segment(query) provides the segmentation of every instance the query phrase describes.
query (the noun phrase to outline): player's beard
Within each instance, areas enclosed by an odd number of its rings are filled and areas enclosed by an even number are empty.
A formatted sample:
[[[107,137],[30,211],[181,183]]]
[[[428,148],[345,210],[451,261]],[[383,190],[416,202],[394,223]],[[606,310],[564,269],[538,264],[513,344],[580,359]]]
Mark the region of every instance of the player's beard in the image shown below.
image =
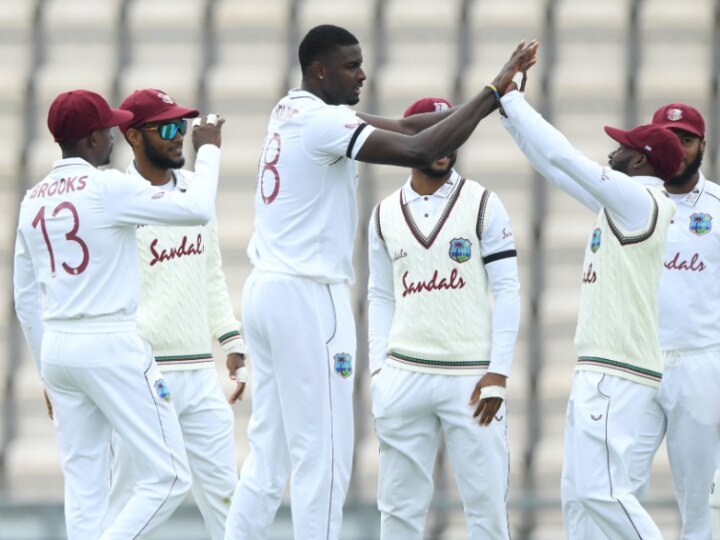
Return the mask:
[[[179,169],[183,167],[185,163],[185,158],[183,157],[177,160],[173,160],[163,155],[154,147],[149,139],[143,133],[143,151],[148,161],[154,166],[160,169]]]
[[[621,172],[628,175],[629,166],[632,159],[632,157],[629,157],[621,161],[611,162],[611,167],[613,170]]]
[[[450,161],[446,168],[439,169],[430,167],[419,169],[422,173],[430,177],[437,178],[443,178],[447,176],[453,168],[456,162],[457,158],[457,154],[456,153],[450,156]]]
[[[704,152],[703,150],[699,150],[698,154],[694,160],[688,164],[682,172],[666,181],[665,184],[669,186],[681,187],[687,184],[696,174],[701,166],[703,158]]]

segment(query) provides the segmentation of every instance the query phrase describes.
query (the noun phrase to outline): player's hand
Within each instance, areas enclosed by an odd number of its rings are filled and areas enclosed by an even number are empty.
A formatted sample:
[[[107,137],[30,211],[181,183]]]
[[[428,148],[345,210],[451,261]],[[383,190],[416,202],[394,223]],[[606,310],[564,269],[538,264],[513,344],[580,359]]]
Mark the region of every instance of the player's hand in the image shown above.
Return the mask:
[[[489,426],[495,416],[502,405],[503,399],[495,397],[480,399],[481,390],[485,387],[494,386],[499,386],[505,388],[507,377],[493,373],[487,373],[477,383],[471,397],[469,404],[473,405],[477,404],[476,410],[473,414],[473,418],[479,418],[479,424],[482,426]]]
[[[236,381],[236,387],[231,393],[228,399],[230,404],[234,404],[239,400],[243,400],[243,395],[246,385],[246,381],[237,382],[237,370],[245,367],[245,355],[238,353],[228,353],[226,361],[226,366],[229,372],[229,377],[231,380]]]
[[[53,408],[52,404],[46,391],[44,391],[44,397],[46,405],[49,418],[52,420],[54,419]]]
[[[537,52],[539,45],[538,40],[534,39],[527,44],[522,40],[514,51],[511,57],[494,80],[493,84],[501,95],[505,94],[509,85],[510,85],[515,74],[519,72],[526,73],[537,61]]]
[[[196,151],[205,144],[209,144],[221,147],[221,130],[224,123],[225,119],[216,114],[209,114],[208,116],[195,118],[192,123],[192,134],[193,146]]]

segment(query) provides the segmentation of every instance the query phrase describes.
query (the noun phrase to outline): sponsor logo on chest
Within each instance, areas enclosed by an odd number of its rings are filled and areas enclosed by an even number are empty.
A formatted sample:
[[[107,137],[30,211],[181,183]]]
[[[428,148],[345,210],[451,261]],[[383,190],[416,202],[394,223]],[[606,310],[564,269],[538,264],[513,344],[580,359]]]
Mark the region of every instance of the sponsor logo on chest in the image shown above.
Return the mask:
[[[150,250],[152,257],[150,262],[150,266],[186,256],[197,255],[203,254],[205,249],[203,242],[202,234],[199,232],[195,241],[190,241],[186,235],[183,236],[178,246],[171,246],[167,248],[159,246],[159,239],[153,239],[150,244]]]

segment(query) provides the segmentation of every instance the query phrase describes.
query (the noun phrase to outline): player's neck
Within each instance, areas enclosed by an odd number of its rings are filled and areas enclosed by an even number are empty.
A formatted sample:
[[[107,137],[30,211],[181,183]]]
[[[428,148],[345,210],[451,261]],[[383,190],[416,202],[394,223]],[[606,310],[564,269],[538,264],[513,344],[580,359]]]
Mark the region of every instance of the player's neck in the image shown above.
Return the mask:
[[[420,195],[432,195],[447,181],[451,174],[450,172],[442,177],[436,177],[430,176],[417,169],[412,169],[411,176],[411,186],[416,193]]]
[[[170,182],[173,177],[170,169],[156,167],[149,162],[141,159],[135,158],[135,167],[142,177],[149,181],[153,186],[162,186]]]
[[[664,187],[668,193],[679,195],[688,193],[692,191],[698,183],[699,179],[699,172],[696,172],[694,175],[684,182],[680,183],[665,182]]]

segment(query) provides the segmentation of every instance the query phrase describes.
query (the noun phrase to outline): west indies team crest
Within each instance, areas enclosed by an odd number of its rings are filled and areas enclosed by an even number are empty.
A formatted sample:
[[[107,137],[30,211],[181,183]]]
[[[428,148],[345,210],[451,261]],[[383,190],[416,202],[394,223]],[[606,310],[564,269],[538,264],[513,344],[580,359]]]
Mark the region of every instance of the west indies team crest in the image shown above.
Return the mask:
[[[471,243],[468,239],[460,238],[456,238],[450,241],[449,257],[459,263],[463,263],[471,258]]]
[[[339,353],[334,356],[335,364],[335,372],[339,375],[344,378],[348,378],[352,373],[352,356],[347,353]]]
[[[690,220],[689,227],[690,231],[699,236],[705,235],[711,231],[712,225],[712,218],[709,214],[703,213],[695,213],[690,216]]]
[[[163,378],[155,381],[154,386],[159,397],[163,400],[167,402],[171,402],[172,398],[171,397],[170,392]]]
[[[592,252],[595,253],[600,249],[601,241],[601,231],[598,227],[593,230],[591,241],[591,245],[590,247]]]

